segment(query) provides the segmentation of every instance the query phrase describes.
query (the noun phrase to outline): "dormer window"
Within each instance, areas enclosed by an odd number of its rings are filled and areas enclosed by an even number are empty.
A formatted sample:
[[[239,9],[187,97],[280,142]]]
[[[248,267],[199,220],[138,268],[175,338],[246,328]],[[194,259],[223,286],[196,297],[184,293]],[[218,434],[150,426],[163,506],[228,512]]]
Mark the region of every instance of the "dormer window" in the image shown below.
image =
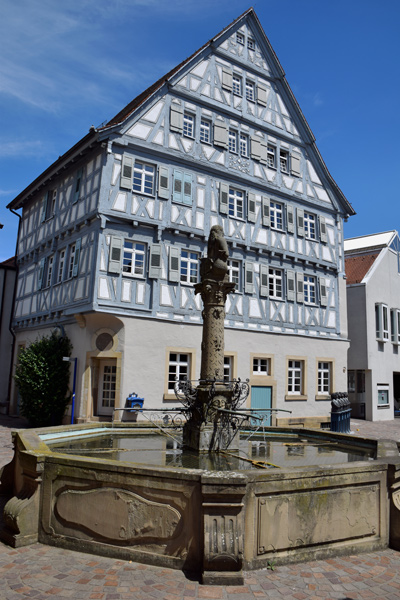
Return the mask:
[[[183,118],[183,134],[184,136],[193,138],[194,136],[194,116],[190,114],[186,113],[184,113]]]
[[[255,49],[255,43],[254,39],[250,38],[248,38],[248,42],[247,43],[248,49],[254,51]]]
[[[237,76],[238,75],[233,75],[232,80],[232,88],[233,94],[240,96],[242,95],[242,81],[241,77]]]
[[[243,45],[244,45],[244,35],[242,33],[238,32],[237,32],[236,36],[236,40],[238,44]]]
[[[281,172],[286,173],[288,173],[289,153],[288,152],[284,150],[280,150],[280,168]]]

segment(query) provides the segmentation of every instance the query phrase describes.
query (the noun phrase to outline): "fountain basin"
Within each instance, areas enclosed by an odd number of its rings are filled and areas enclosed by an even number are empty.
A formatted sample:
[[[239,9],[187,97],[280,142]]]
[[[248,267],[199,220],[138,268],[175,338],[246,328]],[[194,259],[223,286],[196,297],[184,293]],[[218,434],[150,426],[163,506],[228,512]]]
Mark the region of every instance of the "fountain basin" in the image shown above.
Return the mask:
[[[84,439],[105,434],[115,435],[116,424],[95,424],[12,432],[15,451],[13,461],[3,469],[1,491],[11,496],[4,509],[4,524],[1,539],[15,547],[36,542],[150,564],[194,571],[202,575],[202,582],[238,584],[243,581],[242,570],[265,568],[271,562],[278,564],[380,549],[389,546],[400,547],[400,473],[399,451],[395,442],[370,440],[338,434],[285,428],[269,428],[270,435],[289,435],[293,439],[320,441],[322,447],[331,441],[348,446],[350,454],[360,451],[370,453],[370,459],[332,464],[264,469],[216,470],[153,465],[97,456],[79,456],[58,447],[71,439]],[[118,431],[140,432],[143,424],[118,424]]]

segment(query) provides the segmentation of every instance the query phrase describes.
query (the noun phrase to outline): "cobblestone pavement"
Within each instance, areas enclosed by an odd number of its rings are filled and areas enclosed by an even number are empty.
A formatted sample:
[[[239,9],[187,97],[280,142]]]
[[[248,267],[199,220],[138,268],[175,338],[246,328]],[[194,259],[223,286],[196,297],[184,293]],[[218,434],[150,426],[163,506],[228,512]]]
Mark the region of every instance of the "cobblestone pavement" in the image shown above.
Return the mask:
[[[260,599],[311,600],[400,600],[400,553],[389,549],[379,552],[277,567],[274,571],[266,569],[246,573],[244,586],[204,586],[179,571],[141,565],[134,563],[84,554],[37,544],[19,549],[13,549],[0,543],[0,600],[46,599],[107,600],[186,600],[207,599],[252,600]],[[357,435],[400,440],[400,419],[384,423],[371,423],[352,419],[352,431]],[[6,464],[12,457],[10,430],[26,426],[21,420],[0,416],[0,465]]]

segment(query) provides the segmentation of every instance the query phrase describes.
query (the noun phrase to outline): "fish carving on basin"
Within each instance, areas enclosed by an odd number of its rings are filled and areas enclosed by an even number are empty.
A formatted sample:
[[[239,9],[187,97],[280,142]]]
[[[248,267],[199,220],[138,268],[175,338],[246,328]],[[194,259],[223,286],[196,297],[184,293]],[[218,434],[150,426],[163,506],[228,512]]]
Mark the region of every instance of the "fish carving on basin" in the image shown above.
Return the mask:
[[[115,488],[99,488],[86,490],[65,490],[58,496],[55,507],[57,516],[70,526],[90,532],[95,537],[104,538],[112,542],[128,544],[155,539],[162,543],[177,537],[180,533],[182,528],[182,517],[178,510],[169,505],[149,500],[133,492]]]

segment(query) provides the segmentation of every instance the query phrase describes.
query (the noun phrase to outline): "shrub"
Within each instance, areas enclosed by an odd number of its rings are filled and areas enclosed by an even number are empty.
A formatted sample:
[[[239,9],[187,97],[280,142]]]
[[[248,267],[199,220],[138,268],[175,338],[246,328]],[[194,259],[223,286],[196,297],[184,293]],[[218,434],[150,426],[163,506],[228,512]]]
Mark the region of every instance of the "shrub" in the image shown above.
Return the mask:
[[[32,343],[19,354],[19,363],[16,368],[15,379],[17,383],[21,398],[20,413],[26,417],[32,426],[48,426],[61,424],[66,408],[71,397],[69,392],[70,362],[63,361],[63,357],[71,355],[72,346],[69,338],[65,336],[61,338],[52,333],[50,336],[41,338]]]

